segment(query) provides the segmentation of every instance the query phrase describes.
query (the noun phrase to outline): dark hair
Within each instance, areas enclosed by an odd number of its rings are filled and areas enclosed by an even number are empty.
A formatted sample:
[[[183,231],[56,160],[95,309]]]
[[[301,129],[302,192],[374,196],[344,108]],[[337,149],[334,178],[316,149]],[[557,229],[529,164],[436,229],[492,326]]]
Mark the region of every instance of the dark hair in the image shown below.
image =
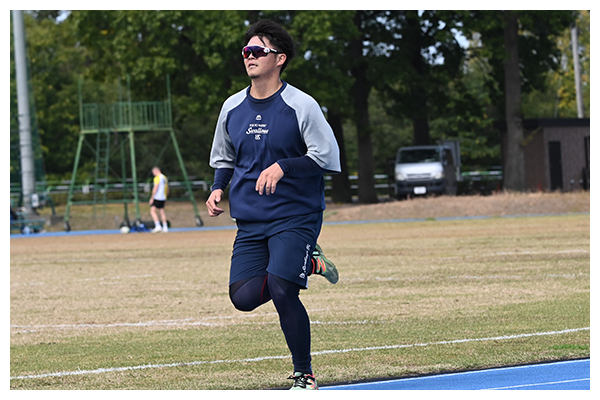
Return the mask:
[[[260,20],[250,26],[246,33],[244,40],[244,46],[248,43],[252,37],[258,37],[262,40],[264,38],[268,39],[274,49],[283,53],[286,55],[286,60],[282,66],[281,72],[283,72],[291,59],[295,56],[294,42],[290,34],[278,24],[270,20]]]

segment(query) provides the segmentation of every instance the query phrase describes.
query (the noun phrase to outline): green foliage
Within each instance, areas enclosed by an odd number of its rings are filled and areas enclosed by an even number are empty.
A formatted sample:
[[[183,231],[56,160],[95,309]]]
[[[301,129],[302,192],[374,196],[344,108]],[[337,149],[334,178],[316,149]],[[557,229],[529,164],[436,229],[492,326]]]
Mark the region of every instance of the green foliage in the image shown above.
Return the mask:
[[[246,28],[244,13],[236,11],[74,11],[71,17],[83,44],[92,48],[90,74],[93,78],[113,80],[126,75],[131,75],[132,86],[138,95],[155,96],[157,88],[162,88],[165,74],[171,76],[173,96],[178,110],[184,115],[204,112],[220,105],[229,93],[245,86],[234,76],[243,74],[243,67],[239,51],[242,46],[241,39]]]
[[[522,91],[524,95],[531,92],[544,89],[547,73],[558,69],[561,56],[558,46],[558,37],[564,33],[575,19],[576,14],[572,11],[565,11],[532,10],[516,12],[519,20],[519,54],[522,82]],[[482,60],[490,67],[487,87],[490,93],[492,103],[496,105],[497,112],[492,118],[504,119],[504,69],[503,65],[505,58],[503,14],[498,11],[474,11],[465,21],[465,30],[472,40],[471,44],[475,46],[472,50],[474,55]]]
[[[83,72],[85,48],[78,46],[74,33],[66,24],[56,24],[54,20],[47,18],[36,20],[30,14],[24,13],[29,73],[33,90],[30,101],[34,107],[31,111],[35,113],[39,130],[44,158],[48,170],[57,173],[65,173],[71,169],[78,136],[77,74]],[[11,51],[11,126],[17,128],[16,118],[17,114],[15,77],[13,55]],[[11,47],[13,41],[11,36]]]
[[[354,25],[355,10],[309,11],[189,11],[75,10],[61,23],[56,22],[60,11],[37,11],[25,14],[27,41],[33,97],[47,172],[54,177],[68,177],[72,169],[79,127],[78,80],[83,77],[83,96],[85,102],[111,102],[124,90],[126,77],[130,76],[133,101],[166,99],[166,76],[169,74],[176,134],[189,175],[205,177],[213,175],[207,160],[220,104],[230,95],[249,84],[240,54],[244,34],[249,24],[261,18],[271,18],[283,24],[297,42],[298,56],[291,62],[283,77],[291,84],[311,94],[322,106],[349,121],[354,114],[352,69],[356,60],[350,56],[349,44],[354,40],[362,39],[369,83],[374,89],[369,98],[369,109],[376,173],[388,172],[387,163],[400,146],[410,144],[415,117],[427,118],[432,142],[442,139],[457,139],[461,141],[463,165],[490,166],[499,164],[499,141],[492,121],[504,118],[503,78],[502,65],[504,54],[501,12],[497,11],[360,11],[361,26]],[[523,88],[523,117],[576,117],[571,41],[568,26],[575,18],[571,11],[520,11]],[[590,15],[587,10],[575,13],[580,32],[580,49],[587,116],[590,109]],[[356,171],[358,152],[354,128],[346,122],[345,128],[350,173]],[[17,132],[16,88],[11,50],[11,131]],[[462,49],[454,37],[459,30],[471,39],[468,50]],[[162,139],[147,138],[140,142],[154,154],[158,152],[151,146],[162,146]],[[164,162],[176,169],[172,154],[166,153]],[[19,142],[11,135],[11,148]],[[93,171],[93,165],[85,160],[86,167]]]
[[[209,150],[216,119],[215,111],[219,108],[224,99],[247,84],[239,51],[245,27],[244,12],[228,11],[187,12],[179,11],[164,11],[156,12],[119,10],[115,11],[73,11],[67,20],[60,26],[69,26],[78,38],[78,46],[87,49],[85,65],[78,73],[83,76],[83,96],[85,102],[109,103],[126,96],[125,78],[129,76],[132,101],[153,101],[167,99],[166,75],[170,77],[175,126],[180,147],[189,173],[194,176],[213,176],[207,164]],[[164,143],[164,137],[153,136],[136,139],[139,148],[147,149],[151,160]],[[180,173],[174,152],[167,150],[161,162],[169,172]],[[71,149],[64,158],[72,165],[76,145],[71,143]],[[148,172],[143,159],[139,168],[143,175]],[[73,91],[70,98],[77,102],[77,93]]]
[[[347,42],[358,34],[352,22],[354,11],[300,11],[295,14],[289,29],[298,46],[297,50],[298,56],[290,65],[286,73],[286,79],[295,86],[310,93],[325,108],[334,110],[347,117],[353,104],[349,95],[354,81],[348,73],[349,65],[347,51]]]
[[[572,45],[572,39],[570,29],[566,29],[556,37],[556,45],[560,54],[557,58],[558,66],[543,74],[544,84],[538,89],[534,89],[523,97],[523,113],[525,117],[534,118],[577,118],[575,79]],[[579,31],[579,53],[585,116],[590,117],[590,11],[580,11],[574,21]]]
[[[375,163],[375,171],[379,174],[391,174],[391,168],[390,161],[395,159],[397,152],[400,147],[411,145],[413,135],[412,128],[412,124],[409,120],[401,118],[397,118],[387,112],[389,106],[384,103],[384,99],[378,91],[374,90],[371,94],[369,100],[369,113],[371,120],[372,131],[373,155]],[[349,123],[344,128],[347,134],[346,139],[347,151],[351,154],[357,154],[357,148],[356,127]],[[349,174],[358,174],[358,161],[356,157],[350,157],[348,161]]]
[[[422,108],[422,102],[417,99],[423,98],[429,107],[432,115],[436,115],[436,110],[447,102],[447,83],[460,75],[464,51],[459,45],[453,33],[460,23],[460,14],[454,12],[428,11],[421,13],[414,11],[397,11],[387,15],[386,31],[391,38],[376,36],[383,41],[372,43],[372,53],[385,46],[391,47],[387,50],[389,56],[378,60],[373,78],[376,85],[396,103],[396,116],[402,115],[412,119],[416,115],[430,116]]]
[[[469,168],[477,169],[500,165],[500,151],[499,134],[493,127],[493,119],[489,117],[494,111],[489,92],[482,89],[488,76],[489,67],[476,58],[472,58],[467,61],[465,71],[461,77],[450,82],[448,86],[448,99],[438,118],[434,118],[431,122],[431,135],[434,142],[443,139],[459,140],[461,147],[461,159],[464,168]]]

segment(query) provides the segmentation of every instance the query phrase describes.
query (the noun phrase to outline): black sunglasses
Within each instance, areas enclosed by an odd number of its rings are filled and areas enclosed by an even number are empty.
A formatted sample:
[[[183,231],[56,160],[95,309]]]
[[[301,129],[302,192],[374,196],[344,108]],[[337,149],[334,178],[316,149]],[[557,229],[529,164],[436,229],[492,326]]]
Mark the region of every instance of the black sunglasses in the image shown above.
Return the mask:
[[[256,58],[263,57],[267,55],[271,52],[276,53],[280,53],[277,50],[262,46],[257,45],[253,45],[251,46],[247,46],[243,47],[242,52],[242,54],[245,59],[249,58],[251,54]]]

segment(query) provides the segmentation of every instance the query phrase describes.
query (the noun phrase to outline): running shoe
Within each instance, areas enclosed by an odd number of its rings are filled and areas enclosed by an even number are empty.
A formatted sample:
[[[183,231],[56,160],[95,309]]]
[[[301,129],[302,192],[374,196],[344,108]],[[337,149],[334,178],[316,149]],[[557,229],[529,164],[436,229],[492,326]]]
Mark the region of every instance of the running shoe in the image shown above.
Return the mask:
[[[290,389],[291,390],[318,390],[317,382],[314,374],[307,374],[296,372],[287,379],[293,379],[294,383]]]
[[[160,224],[156,224],[154,228],[151,232],[154,233],[161,232],[162,230],[161,226]]]
[[[312,256],[314,260],[315,267],[312,273],[324,276],[329,282],[333,284],[337,283],[339,276],[337,269],[333,262],[332,262],[324,256],[322,249],[317,243],[315,249]]]

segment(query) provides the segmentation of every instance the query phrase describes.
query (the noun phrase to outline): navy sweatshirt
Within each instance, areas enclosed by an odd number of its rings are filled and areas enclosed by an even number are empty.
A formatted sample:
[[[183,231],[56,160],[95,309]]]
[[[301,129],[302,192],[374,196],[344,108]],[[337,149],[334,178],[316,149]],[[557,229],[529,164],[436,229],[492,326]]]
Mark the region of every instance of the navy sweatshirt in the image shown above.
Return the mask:
[[[231,217],[246,221],[271,221],[292,216],[318,212],[325,209],[323,173],[340,173],[339,149],[336,139],[317,102],[311,96],[284,82],[280,90],[267,99],[254,99],[249,94],[249,87],[231,96],[224,102],[217,124],[210,157],[210,166],[216,169],[213,189],[225,189],[231,180],[229,199]],[[281,166],[285,176],[278,182],[275,194],[261,196],[255,190],[256,181],[262,171],[276,162]]]

